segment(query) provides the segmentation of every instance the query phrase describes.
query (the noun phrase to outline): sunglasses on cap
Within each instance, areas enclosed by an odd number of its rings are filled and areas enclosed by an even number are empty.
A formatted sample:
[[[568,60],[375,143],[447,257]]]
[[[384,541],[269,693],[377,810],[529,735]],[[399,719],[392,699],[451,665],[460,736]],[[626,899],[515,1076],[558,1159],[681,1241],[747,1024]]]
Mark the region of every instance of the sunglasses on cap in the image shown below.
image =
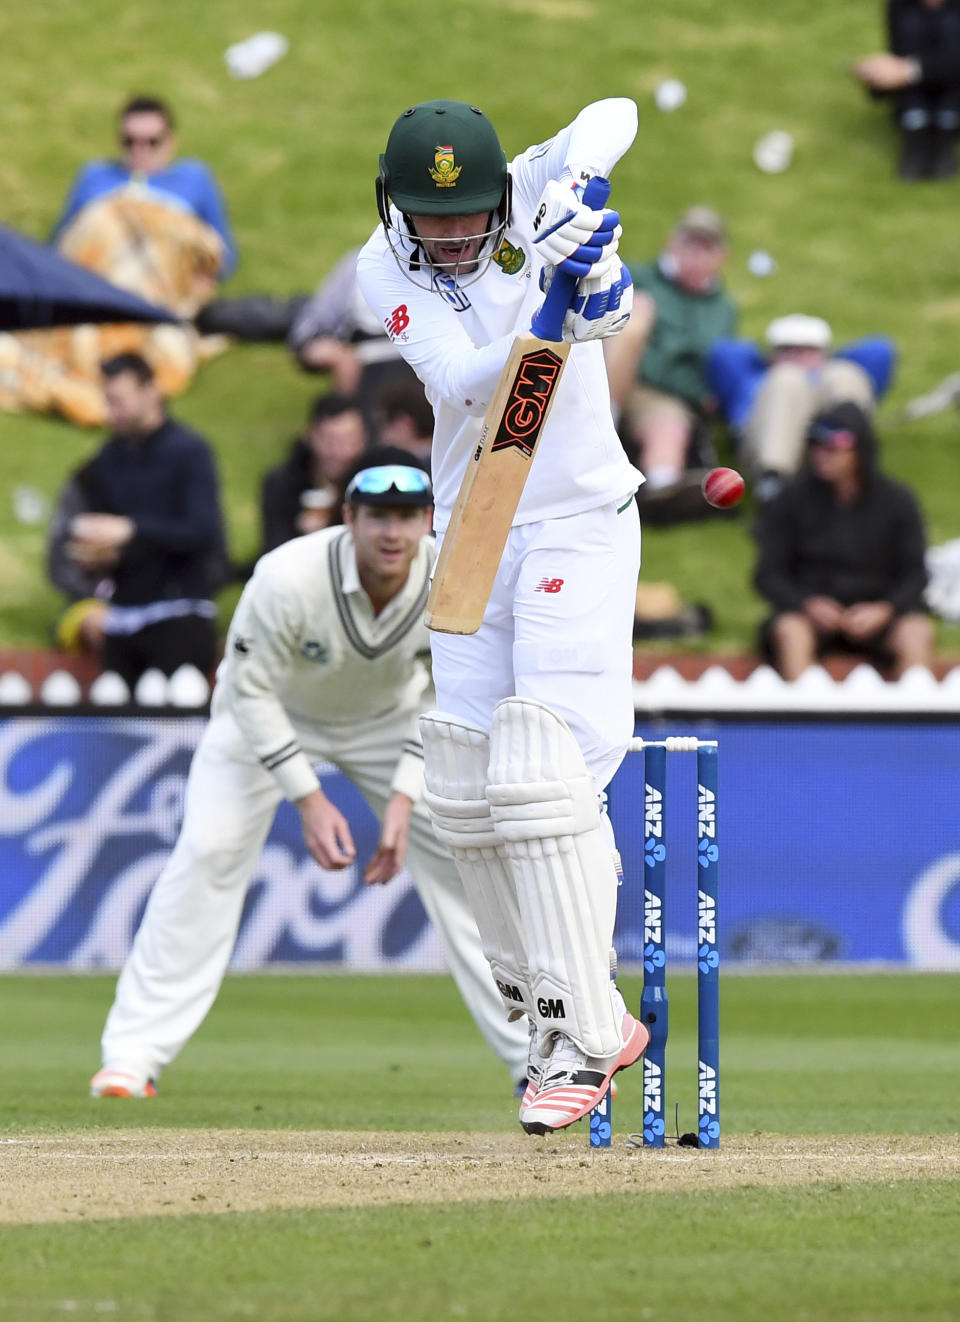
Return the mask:
[[[346,488],[345,497],[348,501],[358,495],[369,496],[383,496],[393,491],[402,496],[431,496],[431,485],[429,475],[420,468],[397,465],[386,465],[362,470],[354,476]]]
[[[821,426],[812,427],[808,434],[808,442],[827,448],[842,450],[855,449],[858,443],[856,435],[848,429],[837,429]]]

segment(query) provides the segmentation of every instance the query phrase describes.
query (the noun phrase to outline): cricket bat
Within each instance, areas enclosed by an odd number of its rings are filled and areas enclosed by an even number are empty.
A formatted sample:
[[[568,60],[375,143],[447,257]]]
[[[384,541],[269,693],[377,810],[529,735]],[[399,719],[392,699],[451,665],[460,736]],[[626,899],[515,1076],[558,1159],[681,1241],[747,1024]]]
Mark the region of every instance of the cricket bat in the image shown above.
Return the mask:
[[[470,458],[444,538],[425,612],[425,622],[430,630],[455,634],[475,634],[482,621],[512,524],[571,346],[562,340],[562,323],[576,286],[576,277],[558,271],[534,323],[535,328],[516,337],[486,415],[477,445]],[[602,209],[610,193],[610,182],[600,175],[589,180],[582,196],[585,206]]]

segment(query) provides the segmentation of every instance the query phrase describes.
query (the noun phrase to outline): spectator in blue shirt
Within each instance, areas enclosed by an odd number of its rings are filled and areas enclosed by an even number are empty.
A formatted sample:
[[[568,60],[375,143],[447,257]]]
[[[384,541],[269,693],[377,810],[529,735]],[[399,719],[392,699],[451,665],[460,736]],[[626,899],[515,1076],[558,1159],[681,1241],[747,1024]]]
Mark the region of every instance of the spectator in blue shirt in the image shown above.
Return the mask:
[[[751,341],[722,339],[715,342],[707,357],[707,377],[722,414],[732,429],[745,465],[753,479],[754,496],[761,501],[773,498],[798,470],[805,455],[807,428],[813,416],[843,403],[857,404],[870,418],[876,402],[888,388],[895,370],[896,348],[892,340],[883,336],[864,337],[831,351],[832,330],[822,317],[792,314],[772,320],[766,331],[767,353]]]
[[[138,185],[157,200],[193,215],[216,231],[224,244],[223,257],[218,275],[222,281],[233,272],[238,257],[224,199],[209,167],[197,159],[175,159],[177,144],[173,114],[163,101],[150,97],[138,96],[127,102],[118,114],[121,159],[93,161],[82,167],[75,179],[52,237],[55,242],[64,229],[83,207],[98,198]]]

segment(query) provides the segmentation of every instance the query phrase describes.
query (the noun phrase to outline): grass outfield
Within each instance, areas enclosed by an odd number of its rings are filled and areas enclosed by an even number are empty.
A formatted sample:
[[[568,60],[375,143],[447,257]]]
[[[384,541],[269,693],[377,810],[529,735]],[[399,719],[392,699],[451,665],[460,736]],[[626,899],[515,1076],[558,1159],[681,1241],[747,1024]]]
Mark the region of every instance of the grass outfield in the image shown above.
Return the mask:
[[[692,201],[711,202],[728,216],[734,240],[728,283],[743,308],[743,333],[757,337],[773,316],[800,309],[829,317],[840,341],[877,331],[895,336],[903,353],[899,376],[880,414],[886,464],[918,488],[935,544],[960,535],[955,495],[960,486],[960,449],[955,412],[908,425],[891,421],[898,406],[957,369],[956,216],[960,182],[907,187],[894,177],[895,142],[884,108],[868,100],[844,72],[844,61],[879,45],[881,5],[857,0],[811,6],[806,0],[683,0],[629,7],[614,0],[495,0],[452,8],[447,0],[420,0],[401,9],[385,0],[329,0],[320,8],[303,0],[170,0],[166,3],[50,0],[0,13],[1,220],[40,238],[48,233],[79,163],[112,150],[112,113],[132,91],[155,91],[173,101],[185,153],[209,160],[223,184],[235,223],[243,264],[225,292],[311,290],[346,248],[365,239],[375,224],[372,182],[389,125],[405,105],[440,94],[477,102],[492,115],[509,155],[564,125],[586,101],[613,94],[631,94],[641,106],[640,135],[614,176],[614,199],[624,218],[624,255],[639,260],[655,255],[672,220]],[[233,551],[242,561],[258,546],[256,494],[260,474],[283,454],[319,382],[296,371],[277,346],[236,348],[201,371],[175,411],[208,435],[219,454]],[[673,582],[686,600],[711,602],[717,625],[699,648],[748,650],[764,608],[749,586],[753,554],[747,519],[651,531],[645,537],[645,579]],[[45,646],[60,601],[42,577],[43,530],[15,522],[10,499],[0,504],[0,646]],[[100,438],[46,418],[0,416],[0,485],[26,483],[53,497],[64,475],[90,453]],[[224,47],[266,26],[290,38],[290,54],[260,79],[239,82],[226,75]],[[797,141],[794,165],[780,177],[760,174],[750,159],[755,140],[774,127],[788,129]],[[688,104],[670,116],[655,111],[652,90],[668,76],[688,85]],[[769,249],[779,264],[775,277],[759,280],[748,274],[747,257],[755,248]],[[960,629],[942,626],[939,650],[960,650]],[[224,622],[236,596],[230,592],[222,598]]]
[[[960,1294],[955,1248],[960,1232],[960,1120],[955,979],[941,975],[826,975],[726,977],[722,991],[724,1143],[720,1153],[630,1151],[623,1138],[640,1120],[639,1070],[623,1075],[611,1153],[589,1153],[584,1127],[542,1142],[520,1137],[506,1075],[489,1057],[447,979],[430,977],[266,976],[231,978],[199,1034],[162,1078],[160,1097],[147,1103],[95,1103],[84,1096],[113,980],[38,975],[0,979],[0,1055],[0,1318],[121,1317],[167,1320],[360,1318],[513,1319],[522,1308],[540,1316],[738,1320],[954,1318]],[[681,1128],[694,1125],[694,978],[679,974],[671,980],[672,1033],[666,1098],[679,1100]],[[629,1003],[640,994],[636,979],[624,978]]]

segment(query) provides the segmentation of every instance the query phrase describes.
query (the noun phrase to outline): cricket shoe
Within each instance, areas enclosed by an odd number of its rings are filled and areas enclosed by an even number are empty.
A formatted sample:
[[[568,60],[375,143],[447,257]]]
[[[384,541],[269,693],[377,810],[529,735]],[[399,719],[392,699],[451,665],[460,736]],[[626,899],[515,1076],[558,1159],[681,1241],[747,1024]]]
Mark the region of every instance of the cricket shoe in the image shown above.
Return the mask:
[[[621,1050],[612,1056],[600,1058],[587,1056],[567,1035],[558,1034],[552,1055],[544,1064],[536,1094],[526,1107],[521,1107],[521,1124],[526,1133],[542,1135],[565,1127],[583,1118],[604,1098],[615,1073],[635,1063],[649,1044],[650,1034],[645,1026],[624,1010],[622,1024],[624,1044]]]
[[[96,1098],[108,1097],[131,1098],[152,1098],[158,1096],[155,1081],[140,1072],[130,1069],[106,1067],[97,1072],[90,1081],[90,1096]]]
[[[543,1072],[548,1063],[538,1050],[538,1033],[536,1024],[531,1020],[530,1029],[530,1041],[526,1076],[518,1083],[516,1093],[521,1099],[519,1111],[519,1118],[522,1124],[526,1111],[536,1097]],[[617,1083],[611,1079],[609,1087],[611,1098],[615,1100],[617,1095]]]

